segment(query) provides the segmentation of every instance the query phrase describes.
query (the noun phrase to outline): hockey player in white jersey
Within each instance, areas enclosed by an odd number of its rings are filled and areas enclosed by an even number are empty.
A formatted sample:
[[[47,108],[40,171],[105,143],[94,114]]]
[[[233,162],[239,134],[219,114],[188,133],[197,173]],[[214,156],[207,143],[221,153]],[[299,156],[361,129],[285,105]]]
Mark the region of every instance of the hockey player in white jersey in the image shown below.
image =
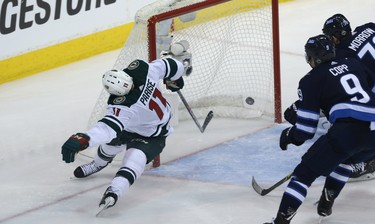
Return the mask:
[[[97,152],[92,162],[77,167],[74,172],[75,177],[83,178],[98,172],[107,166],[117,154],[126,149],[120,168],[102,197],[98,207],[107,208],[115,205],[117,201],[142,174],[146,165],[162,152],[165,146],[166,138],[173,130],[169,123],[171,119],[171,107],[159,89],[159,83],[162,79],[168,90],[175,91],[182,89],[184,85],[183,75],[191,71],[191,54],[185,52],[179,59],[184,58],[182,62],[171,57],[156,60],[149,63],[142,60],[136,60],[123,70],[111,70],[105,73],[102,78],[103,86],[110,94],[108,101],[107,111],[104,117],[91,128],[85,132],[74,134],[62,145],[62,159],[67,163],[74,162],[76,153],[90,147],[98,147]]]

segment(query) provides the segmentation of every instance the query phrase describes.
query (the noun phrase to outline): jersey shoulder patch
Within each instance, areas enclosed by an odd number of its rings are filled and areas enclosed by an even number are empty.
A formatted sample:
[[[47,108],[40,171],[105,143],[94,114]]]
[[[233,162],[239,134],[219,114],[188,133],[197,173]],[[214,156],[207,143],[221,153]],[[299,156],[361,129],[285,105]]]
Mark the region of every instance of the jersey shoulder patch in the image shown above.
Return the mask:
[[[108,105],[119,105],[129,107],[137,102],[142,92],[137,88],[130,91],[127,95],[123,96],[110,95],[110,96],[107,102]]]
[[[149,64],[142,60],[135,60],[129,64],[127,68],[124,69],[124,70],[127,74],[133,78],[133,82],[135,86],[135,88],[137,88],[145,84],[146,82],[147,77],[149,69]]]

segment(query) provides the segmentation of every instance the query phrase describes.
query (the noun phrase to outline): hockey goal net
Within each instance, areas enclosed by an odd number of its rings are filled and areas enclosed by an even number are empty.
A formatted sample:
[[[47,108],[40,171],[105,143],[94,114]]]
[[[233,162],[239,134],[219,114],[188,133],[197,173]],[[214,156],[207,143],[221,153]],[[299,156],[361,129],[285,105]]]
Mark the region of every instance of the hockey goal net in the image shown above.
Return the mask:
[[[259,117],[272,119],[276,122],[281,122],[281,115],[278,31],[278,0],[159,0],[154,3],[146,6],[136,13],[134,26],[113,67],[119,70],[127,67],[129,63],[136,59],[151,61],[159,57],[159,53],[173,43],[183,40],[189,41],[192,57],[193,73],[184,79],[185,85],[182,91],[189,104],[197,117],[202,119],[211,109],[217,117],[228,117],[245,119]],[[102,117],[105,110],[108,94],[103,90],[95,106],[88,124],[91,125]],[[191,119],[183,104],[179,103],[177,107],[178,119]],[[246,101],[250,96],[253,100]]]

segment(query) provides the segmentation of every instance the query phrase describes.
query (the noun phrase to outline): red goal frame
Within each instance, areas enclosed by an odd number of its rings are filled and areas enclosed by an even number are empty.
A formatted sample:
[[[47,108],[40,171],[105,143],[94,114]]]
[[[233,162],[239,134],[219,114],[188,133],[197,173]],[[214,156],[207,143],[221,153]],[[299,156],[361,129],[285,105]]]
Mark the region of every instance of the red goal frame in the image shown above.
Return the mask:
[[[281,112],[281,90],[280,67],[280,52],[279,29],[279,13],[278,0],[271,0],[272,12],[272,25],[273,47],[273,56],[274,78],[274,109],[275,107],[274,115],[275,113],[274,122],[277,123],[281,123],[282,119]],[[147,27],[148,31],[149,61],[157,59],[156,44],[156,25],[158,22],[173,18],[178,16],[192,12],[220,4],[231,1],[232,0],[207,0],[202,2],[201,2],[163,13],[159,14],[153,16],[148,19]],[[157,167],[160,166],[160,156],[157,156],[153,161],[153,167]]]

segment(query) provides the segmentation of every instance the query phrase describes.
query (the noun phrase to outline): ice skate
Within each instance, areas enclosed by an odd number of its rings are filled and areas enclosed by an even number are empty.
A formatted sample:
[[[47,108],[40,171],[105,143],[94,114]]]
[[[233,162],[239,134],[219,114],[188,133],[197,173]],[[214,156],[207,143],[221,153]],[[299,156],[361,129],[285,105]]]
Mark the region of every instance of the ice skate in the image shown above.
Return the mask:
[[[74,170],[74,176],[77,178],[83,178],[91,175],[98,172],[106,167],[109,163],[103,166],[97,166],[99,165],[95,164],[95,161],[93,161],[87,164],[82,165],[78,167]]]
[[[109,208],[114,206],[116,203],[118,199],[118,198],[117,194],[113,192],[111,187],[108,187],[103,195],[103,196],[99,204],[99,209],[96,215],[97,216],[98,216],[105,210]]]
[[[328,216],[332,214],[332,207],[334,203],[335,198],[333,197],[334,193],[333,191],[328,190],[325,188],[324,187],[322,194],[318,203],[317,209],[317,213],[322,217],[324,217]]]
[[[296,213],[294,212],[292,213],[290,214],[292,215],[286,215],[282,213],[278,213],[276,218],[271,221],[272,222],[263,223],[266,224],[290,224],[291,220],[294,216]]]
[[[372,160],[368,162],[363,162],[356,164],[350,165],[353,167],[353,171],[348,181],[349,182],[353,182],[370,180],[375,178],[375,159]]]

